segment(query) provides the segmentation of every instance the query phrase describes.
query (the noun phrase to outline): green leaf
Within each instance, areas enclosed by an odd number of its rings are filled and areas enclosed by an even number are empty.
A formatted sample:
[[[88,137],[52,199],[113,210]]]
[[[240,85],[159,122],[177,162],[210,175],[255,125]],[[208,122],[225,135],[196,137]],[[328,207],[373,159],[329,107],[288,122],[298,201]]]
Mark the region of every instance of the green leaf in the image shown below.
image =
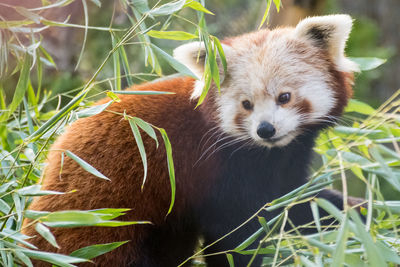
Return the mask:
[[[106,93],[108,97],[112,99],[114,101],[118,103],[122,101],[120,99],[114,92],[116,91],[109,91]],[[125,91],[120,91],[123,92]]]
[[[234,264],[234,260],[232,255],[228,253],[226,253],[226,256],[230,267],[234,267],[235,265]]]
[[[51,191],[45,190],[41,191],[41,185],[37,184],[36,185],[28,186],[22,188],[16,191],[20,196],[36,196],[53,195],[57,195],[66,194],[63,192]]]
[[[84,36],[80,53],[75,67],[75,71],[77,70],[83,56],[83,53],[86,45],[88,28],[89,21],[88,20],[89,16],[88,11],[86,0],[81,0],[83,9],[84,17],[84,23],[85,21],[84,30]]]
[[[343,126],[336,126],[334,129],[335,132],[342,133],[348,135],[352,135],[352,134],[360,136],[361,135],[374,135],[381,134],[384,132],[380,130],[373,130],[356,128]]]
[[[400,258],[399,256],[393,248],[388,247],[388,245],[380,241],[378,241],[376,242],[376,246],[379,250],[379,254],[388,262],[391,262],[396,264],[399,265],[400,263]]]
[[[31,258],[40,260],[48,262],[56,265],[62,267],[73,267],[75,266],[70,263],[75,263],[86,262],[89,260],[75,257],[68,256],[60,254],[46,252],[30,250],[26,249],[20,250],[26,255]]]
[[[204,13],[210,14],[213,15],[215,14],[213,13],[207,9],[200,3],[196,1],[192,0],[187,0],[184,6],[185,7],[189,7],[195,10],[200,11]]]
[[[319,233],[321,233],[321,229],[320,216],[318,207],[315,201],[311,201],[310,204],[314,221],[316,226]]]
[[[12,102],[10,104],[8,108],[8,112],[4,112],[2,116],[0,116],[0,122],[7,120],[9,117],[17,108],[22,101],[29,84],[29,77],[31,62],[31,56],[26,52],[22,61],[21,61],[23,65],[22,66],[19,77],[18,82],[16,86],[15,91]]]
[[[383,211],[390,210],[390,212],[397,214],[400,214],[400,201],[374,201],[373,203],[373,207],[375,208]]]
[[[110,180],[110,179],[105,176],[97,170],[92,166],[82,159],[70,151],[66,149],[65,154],[75,161],[84,169],[90,173],[100,178],[111,181]]]
[[[33,142],[39,138],[41,136],[50,128],[63,118],[72,110],[81,103],[86,95],[87,91],[83,93],[80,93],[76,96],[64,107],[56,114],[54,115],[45,123],[37,130],[27,138],[27,142]]]
[[[355,224],[356,236],[361,239],[363,245],[364,245],[367,256],[368,261],[371,267],[372,266],[383,266],[381,267],[387,266],[386,262],[385,261],[377,248],[370,234],[366,232],[365,227],[365,226],[362,222],[359,216],[355,211],[351,209],[349,212],[350,215]]]
[[[70,255],[70,256],[82,258],[87,259],[92,259],[115,249],[128,242],[130,241],[122,241],[120,242],[116,242],[104,244],[98,244],[89,246],[73,251]]]
[[[91,2],[92,2],[100,8],[101,6],[101,2],[98,0],[91,0]]]
[[[159,145],[157,137],[155,132],[153,128],[150,124],[139,118],[135,117],[133,118],[132,118],[139,127],[144,131],[152,138],[154,139],[156,143],[156,144],[157,149]]]
[[[385,63],[388,60],[379,58],[371,57],[349,57],[349,59],[358,64],[359,67],[361,71],[366,71],[374,69]]]
[[[35,220],[48,215],[50,214],[50,212],[42,211],[25,210],[24,212],[25,218],[27,218]]]
[[[272,0],[267,0],[267,6],[262,19],[260,24],[258,28],[259,29],[260,29],[268,18],[269,16],[270,7],[271,7]]]
[[[114,80],[114,87],[113,89],[117,90],[121,90],[121,73],[120,64],[119,49],[118,49],[112,53],[113,62]],[[114,34],[113,32],[109,32],[111,33],[112,46],[113,48],[117,47],[117,42],[115,38],[114,39]]]
[[[14,250],[14,252],[17,257],[18,258],[26,265],[29,267],[33,267],[33,265],[31,261],[23,252],[24,251],[18,250]]]
[[[39,24],[41,21],[42,17],[39,15],[21,6],[16,6],[15,9],[17,12],[26,18],[27,18],[33,21],[37,24]]]
[[[140,132],[134,120],[133,120],[129,118],[128,120],[138,148],[142,161],[143,165],[144,173],[143,183],[142,181],[141,189],[143,190],[144,185],[146,181],[147,175],[147,159],[145,149]]]
[[[270,230],[268,225],[264,217],[258,216],[257,217],[260,224],[263,228],[266,233],[269,233]]]
[[[130,1],[134,8],[136,8],[140,13],[144,13],[148,11],[149,11],[149,7],[148,2],[147,0],[132,0]]]
[[[0,21],[0,28],[3,28],[8,29],[12,27],[19,27],[29,25],[34,23],[34,21],[28,20],[21,20],[15,21],[7,20],[5,21]]]
[[[171,212],[175,201],[176,184],[175,179],[175,173],[173,160],[172,151],[172,147],[166,132],[164,129],[160,128],[157,130],[159,130],[161,134],[164,141],[167,157],[168,170],[169,172],[171,191],[171,201],[169,209],[167,213],[168,214]]]
[[[369,148],[369,151],[371,155],[380,165],[382,170],[385,175],[381,177],[384,177],[396,190],[400,191],[400,182],[393,171],[392,170],[387,164],[384,159],[375,145],[371,145]]]
[[[189,69],[186,66],[179,62],[167,53],[153,44],[151,44],[151,46],[157,54],[165,60],[177,71],[181,73],[194,78],[197,79],[196,75]]]
[[[157,8],[153,9],[149,11],[149,14],[155,16],[160,16],[169,15],[173,13],[182,9],[186,1],[187,0],[178,0],[178,1],[167,3]]]
[[[333,267],[339,267],[343,266],[345,257],[346,244],[348,237],[349,230],[348,223],[348,219],[347,215],[345,215],[342,221],[342,222],[336,242],[336,249],[334,252],[332,257],[333,261],[331,265]]]
[[[148,224],[151,222],[145,221],[119,221],[105,220],[103,219],[104,215],[89,211],[58,211],[50,213],[43,217],[39,219],[44,225],[51,227],[71,227],[94,226],[102,226],[113,227],[130,225],[139,224]]]
[[[273,0],[276,8],[278,13],[280,10],[281,0]]]
[[[370,115],[376,112],[372,107],[365,103],[354,99],[350,99],[350,100],[346,108],[345,107],[345,112],[355,112],[366,115]]]
[[[182,31],[159,31],[151,30],[146,34],[152,37],[161,39],[180,40],[189,40],[198,38],[198,36]]]
[[[35,226],[36,231],[45,239],[52,245],[57,248],[61,248],[58,245],[54,236],[51,232],[47,227],[40,223],[37,223]]]
[[[112,101],[107,102],[107,103],[91,107],[77,112],[76,114],[78,118],[83,118],[93,116],[98,114],[102,112],[114,102]]]
[[[160,95],[171,94],[175,94],[174,92],[156,91],[131,91],[127,90],[125,91],[113,91],[112,93],[116,94],[125,95]],[[110,91],[109,93],[111,93]]]
[[[218,50],[219,57],[221,60],[223,67],[225,76],[227,73],[227,63],[224,51],[223,50],[222,46],[218,38],[214,37],[213,36],[213,41],[216,46]]]

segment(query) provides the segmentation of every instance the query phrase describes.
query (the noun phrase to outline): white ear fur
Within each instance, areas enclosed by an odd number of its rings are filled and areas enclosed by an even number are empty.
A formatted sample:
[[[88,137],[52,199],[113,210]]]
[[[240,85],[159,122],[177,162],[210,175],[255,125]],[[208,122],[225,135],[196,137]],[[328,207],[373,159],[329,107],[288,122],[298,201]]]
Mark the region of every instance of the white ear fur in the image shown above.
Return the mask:
[[[309,39],[316,45],[324,48],[328,50],[337,67],[338,70],[345,72],[350,72],[359,71],[358,65],[354,62],[345,57],[344,53],[345,45],[351,31],[352,25],[352,18],[348,15],[341,14],[339,15],[333,15],[313,17],[307,18],[303,20],[296,26],[295,33],[296,37]]]
[[[206,53],[205,50],[205,46],[203,42],[192,42],[180,46],[176,48],[173,52],[174,58],[187,67],[200,79],[195,82],[195,86],[191,98],[194,99],[200,97],[204,86],[204,71],[205,57]],[[231,48],[229,46],[222,44],[225,56],[228,57],[227,54]]]

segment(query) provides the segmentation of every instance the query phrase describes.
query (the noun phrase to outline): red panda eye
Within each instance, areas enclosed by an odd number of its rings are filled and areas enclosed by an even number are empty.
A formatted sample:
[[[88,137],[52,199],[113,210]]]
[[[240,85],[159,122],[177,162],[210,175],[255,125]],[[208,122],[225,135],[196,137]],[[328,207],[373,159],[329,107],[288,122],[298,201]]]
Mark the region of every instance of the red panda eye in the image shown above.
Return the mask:
[[[289,102],[291,97],[291,94],[289,93],[283,93],[279,95],[278,100],[278,104],[285,104]]]
[[[242,100],[242,105],[244,109],[249,110],[251,110],[253,107],[252,103],[248,100],[244,100],[243,102]]]

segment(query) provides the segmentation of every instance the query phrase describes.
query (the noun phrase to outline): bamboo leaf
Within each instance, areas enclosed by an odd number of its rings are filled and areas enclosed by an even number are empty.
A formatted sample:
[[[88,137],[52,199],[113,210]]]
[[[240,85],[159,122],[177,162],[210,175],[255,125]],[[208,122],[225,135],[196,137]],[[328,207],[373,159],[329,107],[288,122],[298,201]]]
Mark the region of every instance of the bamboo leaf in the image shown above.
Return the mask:
[[[110,179],[105,176],[97,170],[92,166],[82,159],[70,151],[66,149],[65,154],[68,156],[76,162],[84,169],[90,173],[100,178],[110,181]]]
[[[149,14],[155,16],[160,16],[169,15],[173,13],[182,9],[186,1],[187,0],[178,0],[178,1],[167,3],[157,8],[153,9],[149,11]]]
[[[66,194],[63,192],[52,191],[44,190],[42,192],[41,188],[41,185],[37,184],[35,185],[27,186],[17,190],[16,192],[21,196],[38,196],[51,195],[55,195]]]
[[[120,242],[116,242],[104,244],[98,244],[85,247],[79,249],[74,251],[70,254],[70,256],[87,259],[92,259],[99,256],[104,254],[117,248],[124,244],[125,244],[130,241],[122,241]]]
[[[258,28],[259,29],[260,29],[268,18],[269,16],[270,7],[271,7],[272,0],[267,0],[267,6],[262,19],[260,24]]]
[[[186,66],[179,62],[167,53],[153,44],[151,44],[151,46],[157,54],[165,60],[177,71],[181,73],[194,78],[197,79],[196,75],[189,69]]]
[[[145,149],[140,132],[134,120],[130,119],[128,119],[130,126],[136,142],[142,161],[143,165],[144,173],[143,183],[142,181],[141,189],[143,190],[144,185],[146,181],[147,175],[147,159]]]
[[[332,257],[333,261],[331,265],[333,267],[340,267],[344,265],[345,258],[346,242],[347,242],[349,229],[348,224],[348,218],[346,214],[345,217],[342,221],[341,228],[340,226],[338,237],[336,241],[336,249],[334,252]]]
[[[230,267],[234,267],[235,265],[234,264],[234,260],[232,255],[228,253],[226,253],[226,256]]]
[[[176,186],[175,177],[175,172],[173,160],[172,151],[172,147],[166,132],[164,129],[160,128],[157,130],[159,130],[161,134],[164,141],[167,157],[168,170],[169,172],[171,191],[171,201],[169,209],[167,213],[167,215],[171,212],[174,205],[175,199]]]
[[[385,63],[388,60],[379,58],[371,57],[349,57],[349,59],[358,64],[359,67],[361,71],[366,71],[374,69]]]
[[[18,259],[19,258],[26,266],[31,267],[33,267],[33,265],[31,261],[23,252],[24,251],[19,250],[15,250],[14,252]]]
[[[35,230],[45,239],[52,245],[57,248],[61,248],[58,245],[54,236],[51,232],[47,227],[40,223],[37,223],[35,226]]]
[[[354,99],[350,99],[350,100],[346,108],[345,107],[345,112],[356,112],[361,114],[370,115],[374,113],[375,113],[375,109],[372,108],[372,107],[365,103]]]
[[[160,95],[171,94],[175,94],[174,92],[156,91],[131,91],[127,90],[125,91],[115,91],[111,92],[114,94],[127,95]]]
[[[385,261],[374,243],[370,234],[366,232],[365,227],[365,226],[362,222],[358,214],[353,210],[349,210],[349,213],[351,217],[355,224],[355,228],[357,237],[361,239],[363,245],[364,245],[368,260],[370,266],[383,266],[381,267],[387,266],[386,262]]]
[[[31,56],[27,53],[25,53],[24,56],[22,63],[23,64],[20,73],[17,85],[16,86],[15,91],[12,102],[10,104],[8,108],[8,112],[5,112],[0,118],[0,122],[7,120],[11,114],[15,111],[22,101],[29,84],[29,72],[31,64]]]
[[[77,112],[76,114],[78,118],[83,118],[93,116],[98,114],[102,112],[114,102],[112,101],[107,102],[107,103],[91,107]]]
[[[200,3],[196,1],[192,0],[187,0],[184,6],[185,7],[189,7],[195,10],[205,13],[213,15],[215,14],[213,13],[207,9]]]
[[[135,117],[133,119],[138,126],[144,131],[152,138],[154,139],[156,143],[156,147],[158,148],[159,143],[155,132],[153,128],[150,124],[139,118]]]
[[[182,31],[159,31],[151,30],[146,34],[152,37],[161,39],[180,40],[189,40],[199,38],[196,35]]]

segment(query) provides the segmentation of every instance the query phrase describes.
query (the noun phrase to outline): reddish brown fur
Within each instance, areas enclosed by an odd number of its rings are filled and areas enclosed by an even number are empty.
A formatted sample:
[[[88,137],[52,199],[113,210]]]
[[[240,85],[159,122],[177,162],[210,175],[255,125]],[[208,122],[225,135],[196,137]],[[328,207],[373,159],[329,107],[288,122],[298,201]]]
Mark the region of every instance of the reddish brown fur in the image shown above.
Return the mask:
[[[39,237],[33,228],[27,228],[24,233],[31,236],[37,235],[30,241],[42,250],[51,251],[67,254],[79,248],[97,243],[105,243],[126,240],[131,240],[129,243],[103,256],[96,258],[95,262],[104,266],[125,266],[142,253],[136,243],[144,239],[149,228],[174,220],[186,206],[194,205],[195,199],[202,199],[196,192],[207,192],[207,189],[193,188],[195,181],[187,182],[183,178],[191,178],[192,165],[187,163],[194,162],[197,155],[188,151],[195,151],[206,130],[203,122],[202,113],[194,110],[195,103],[189,100],[194,80],[190,78],[179,78],[155,83],[148,83],[132,89],[137,90],[174,91],[176,95],[148,96],[135,96],[121,95],[121,102],[112,104],[108,109],[117,112],[139,117],[157,126],[165,128],[171,140],[176,170],[177,188],[175,205],[172,213],[166,218],[171,196],[169,180],[164,147],[160,143],[160,148],[156,150],[154,141],[144,133],[142,135],[148,158],[148,177],[142,193],[140,189],[143,177],[143,166],[129,124],[122,116],[108,112],[76,121],[67,130],[53,145],[48,156],[48,166],[45,170],[42,189],[66,192],[77,189],[76,193],[70,193],[60,196],[45,196],[34,200],[29,209],[48,211],[79,209],[85,210],[103,208],[128,208],[132,209],[122,220],[147,220],[153,222],[155,226],[141,225],[114,228],[96,227],[72,228],[68,229],[56,228],[52,229],[61,248],[57,250],[43,239]],[[71,150],[112,180],[108,181],[92,176],[67,156],[65,159],[61,178],[59,178],[61,150]],[[171,258],[184,260],[186,247],[178,251],[171,251]],[[211,170],[216,166],[202,166],[203,176],[207,173],[207,178],[212,179]],[[186,127],[197,130],[196,134],[182,136]],[[186,256],[190,256],[193,251],[186,251]],[[205,186],[210,184],[208,179],[208,183],[199,183]],[[110,100],[106,99],[99,102],[99,104]],[[188,239],[188,248],[190,242],[197,242]],[[44,265],[36,263],[35,267]],[[164,242],[172,242],[167,238]]]
[[[295,107],[298,109],[299,113],[307,114],[312,112],[312,108],[311,104],[308,100],[304,99],[300,101],[295,103]]]

